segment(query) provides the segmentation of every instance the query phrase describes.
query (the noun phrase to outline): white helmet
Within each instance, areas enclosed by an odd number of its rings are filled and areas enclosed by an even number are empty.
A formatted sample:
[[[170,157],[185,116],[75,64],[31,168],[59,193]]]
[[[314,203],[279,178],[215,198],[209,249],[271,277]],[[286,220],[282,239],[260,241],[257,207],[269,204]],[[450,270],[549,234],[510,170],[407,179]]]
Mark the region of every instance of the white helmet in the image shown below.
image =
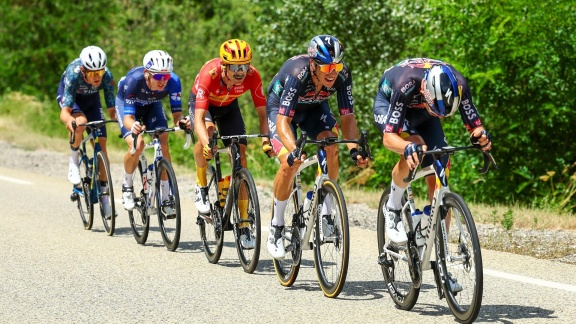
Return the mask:
[[[456,77],[448,66],[436,64],[426,71],[422,83],[422,90],[424,97],[428,104],[427,110],[432,116],[441,117],[447,117],[455,113],[458,109],[462,97],[461,90]]]
[[[145,55],[143,60],[143,64],[146,70],[153,72],[173,72],[173,60],[171,56],[167,52],[160,50],[152,50]]]
[[[80,56],[81,62],[84,67],[89,70],[100,70],[106,67],[107,61],[107,57],[103,50],[99,47],[95,46],[88,46],[82,50]]]

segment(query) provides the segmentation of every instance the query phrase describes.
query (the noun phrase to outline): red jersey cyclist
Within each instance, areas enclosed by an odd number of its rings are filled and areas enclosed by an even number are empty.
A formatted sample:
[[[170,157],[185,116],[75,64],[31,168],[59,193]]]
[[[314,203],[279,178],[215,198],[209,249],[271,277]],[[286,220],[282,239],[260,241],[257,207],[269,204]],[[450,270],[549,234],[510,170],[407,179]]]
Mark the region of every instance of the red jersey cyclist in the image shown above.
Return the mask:
[[[78,125],[88,122],[104,120],[104,116],[99,91],[103,89],[105,102],[111,119],[117,119],[114,107],[114,79],[107,67],[107,56],[101,48],[96,46],[88,46],[82,50],[79,57],[70,63],[62,75],[57,93],[57,101],[61,109],[60,118],[70,132],[74,132],[74,141],[70,146],[71,152],[68,176],[69,181],[75,185],[81,184],[81,180],[78,166],[79,164],[78,150],[86,127],[78,126],[75,131],[72,126],[73,120]],[[102,127],[97,130],[102,151],[107,154],[106,142],[107,136],[106,127]],[[102,195],[102,201],[105,214],[108,218],[112,214],[108,195]],[[107,192],[107,179],[100,179],[101,192]]]
[[[210,212],[206,173],[208,161],[213,157],[209,145],[209,140],[217,125],[220,136],[246,134],[245,124],[238,103],[238,97],[246,92],[250,91],[259,120],[260,134],[268,134],[268,128],[266,118],[266,99],[263,92],[261,78],[257,69],[251,65],[252,55],[251,47],[245,41],[237,39],[230,39],[221,45],[219,51],[219,57],[206,62],[197,75],[189,96],[189,111],[194,130],[198,139],[194,148],[197,178],[197,184],[195,190],[195,205],[199,213],[206,214]],[[241,232],[240,242],[246,248],[254,247],[254,241],[248,231],[246,226],[243,222],[240,227],[245,227]],[[242,167],[248,167],[245,156],[247,140],[240,140],[240,156]],[[240,198],[238,202],[241,218],[247,218],[248,200]],[[268,138],[262,137],[262,149],[269,156],[274,155]],[[224,146],[230,145],[230,140],[224,140]]]

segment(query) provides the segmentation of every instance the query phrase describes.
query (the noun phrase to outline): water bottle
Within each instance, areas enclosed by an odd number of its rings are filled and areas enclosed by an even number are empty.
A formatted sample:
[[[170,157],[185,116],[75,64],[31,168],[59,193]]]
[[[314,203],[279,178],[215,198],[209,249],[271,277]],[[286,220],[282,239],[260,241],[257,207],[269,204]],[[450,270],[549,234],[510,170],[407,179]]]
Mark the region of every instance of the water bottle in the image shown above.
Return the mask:
[[[308,212],[310,207],[312,196],[312,191],[308,191],[304,200],[303,207],[303,212]]]
[[[430,219],[431,207],[430,205],[426,205],[423,210],[423,213],[421,218],[420,229],[421,233],[425,233],[429,224]]]
[[[425,239],[424,238],[421,234],[421,224],[423,216],[423,212],[418,209],[417,208],[413,214],[412,212],[412,220],[413,228],[415,233],[416,241],[417,246],[421,246],[425,243]]]
[[[151,187],[154,176],[153,171],[153,164],[150,164],[147,169],[147,180],[149,187],[150,185]]]

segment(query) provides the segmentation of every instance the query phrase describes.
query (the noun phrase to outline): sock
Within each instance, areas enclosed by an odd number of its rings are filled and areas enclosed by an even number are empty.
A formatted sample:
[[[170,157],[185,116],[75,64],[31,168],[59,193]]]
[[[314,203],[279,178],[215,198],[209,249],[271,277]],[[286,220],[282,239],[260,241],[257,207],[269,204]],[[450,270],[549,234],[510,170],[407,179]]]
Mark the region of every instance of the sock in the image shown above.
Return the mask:
[[[198,167],[197,165],[196,169],[197,179],[196,181],[197,183],[200,187],[204,187],[207,186],[207,178],[206,174],[207,166],[205,167]]]
[[[333,196],[329,195],[325,197],[321,211],[321,215],[331,215],[331,209],[332,197]]]
[[[133,187],[133,174],[129,174],[125,172],[124,175],[123,186],[126,187]]]
[[[79,159],[78,148],[74,148],[70,147],[70,163],[75,163],[73,164],[79,165]]]
[[[164,200],[169,200],[169,196],[170,190],[169,181],[167,180],[161,180],[161,192],[162,202],[166,201]]]
[[[280,226],[284,226],[284,214],[287,204],[288,200],[280,201],[276,199],[278,198],[274,198],[274,215],[272,221],[272,225]]]
[[[240,214],[240,218],[243,220],[247,220],[248,218],[248,200],[243,200],[245,199],[240,200],[239,198],[238,202],[238,206]],[[249,223],[245,222],[243,222],[239,224],[240,229],[241,228],[250,226],[249,225]]]
[[[396,183],[392,180],[391,188],[391,192],[388,201],[386,205],[388,209],[397,210],[398,210],[402,209],[402,198],[406,188],[402,188],[395,184]]]

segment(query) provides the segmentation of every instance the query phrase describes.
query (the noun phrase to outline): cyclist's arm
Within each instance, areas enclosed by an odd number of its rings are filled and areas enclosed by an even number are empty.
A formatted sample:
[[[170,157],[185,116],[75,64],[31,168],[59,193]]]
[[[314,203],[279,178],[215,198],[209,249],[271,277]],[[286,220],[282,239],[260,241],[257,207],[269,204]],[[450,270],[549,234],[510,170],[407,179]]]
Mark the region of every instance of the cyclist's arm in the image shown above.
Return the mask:
[[[266,107],[267,106],[257,106],[256,109],[258,115],[260,130],[260,134],[269,134],[269,130],[267,122]],[[271,142],[269,141],[271,140],[267,137],[262,137],[262,144]]]
[[[341,115],[341,119],[343,139],[348,139],[355,140],[359,138],[359,132],[354,114],[350,114],[342,116]],[[353,148],[358,148],[358,145],[354,143],[346,143],[349,150]]]
[[[207,111],[206,109],[197,109],[195,110],[194,119],[194,131],[198,139],[202,145],[202,147],[207,146],[205,145],[209,143],[209,138],[205,123],[205,118]]]
[[[135,122],[136,122],[135,117],[134,115],[126,114],[124,116],[123,123],[124,127],[129,130],[131,130],[132,127]]]
[[[282,115],[278,114],[276,122],[276,131],[279,136],[280,140],[282,144],[288,152],[292,152],[296,149],[296,145],[295,140],[293,136],[291,125],[292,118],[287,116]]]
[[[384,132],[383,135],[383,143],[386,149],[399,154],[403,156],[406,146],[410,144],[411,142],[403,140],[400,135],[396,133],[390,133]]]
[[[61,110],[60,116],[60,120],[65,124],[68,131],[73,132],[74,130],[72,127],[71,122],[74,121],[75,121],[75,119],[71,114],[72,108],[70,107],[62,107]]]
[[[108,115],[109,115],[111,120],[117,120],[116,111],[115,107],[113,105],[112,107],[108,107],[107,109],[108,111]]]

